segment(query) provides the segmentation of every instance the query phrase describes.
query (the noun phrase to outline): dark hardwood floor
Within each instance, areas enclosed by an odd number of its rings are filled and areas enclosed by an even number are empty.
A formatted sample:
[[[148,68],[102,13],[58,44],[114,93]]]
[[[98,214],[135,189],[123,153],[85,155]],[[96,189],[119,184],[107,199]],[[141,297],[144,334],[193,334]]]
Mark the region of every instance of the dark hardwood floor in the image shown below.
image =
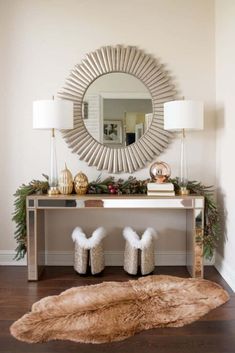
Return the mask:
[[[12,267],[0,267],[0,352],[9,353],[68,353],[72,352],[81,353],[104,353],[108,352],[137,353],[224,353],[235,353],[235,295],[218,273],[212,266],[205,269],[205,278],[216,282],[222,285],[230,293],[231,297],[230,301],[218,308],[212,311],[200,320],[192,324],[179,328],[154,329],[142,332],[124,341],[97,345],[87,344],[83,344],[67,341],[53,341],[41,344],[29,344],[18,341],[11,336],[9,332],[9,326],[16,320],[29,310],[34,302],[46,296],[58,294],[62,291],[71,287],[75,286],[98,283],[102,281],[108,281],[113,280],[122,281],[130,279],[130,276],[124,273],[122,268],[114,267],[107,267],[102,275],[98,277],[81,277],[75,273],[71,267],[47,267],[42,278],[39,282],[27,282],[26,267]],[[185,267],[157,267],[154,274],[167,274],[184,277],[189,277]]]

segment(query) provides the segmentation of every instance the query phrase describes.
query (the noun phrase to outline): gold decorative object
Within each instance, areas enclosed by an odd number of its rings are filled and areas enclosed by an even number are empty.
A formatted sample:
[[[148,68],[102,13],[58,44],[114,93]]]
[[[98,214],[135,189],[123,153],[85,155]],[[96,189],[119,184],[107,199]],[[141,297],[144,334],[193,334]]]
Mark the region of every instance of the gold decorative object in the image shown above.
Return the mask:
[[[166,183],[171,174],[171,170],[168,164],[164,162],[160,161],[161,162],[156,162],[151,165],[150,170],[150,175],[153,180],[157,183]]]
[[[59,181],[59,189],[60,193],[65,195],[70,194],[72,193],[73,189],[73,177],[71,172],[70,171],[67,167],[66,162],[65,165],[65,169],[60,172]]]
[[[190,190],[187,189],[187,186],[180,186],[179,192],[178,190],[179,195],[189,195],[190,194]]]
[[[75,175],[74,182],[75,192],[80,195],[83,195],[87,193],[88,187],[89,184],[88,179],[86,175],[80,171],[76,176]]]
[[[54,196],[59,194],[59,190],[57,186],[53,187],[50,187],[48,190],[48,195],[50,196]]]

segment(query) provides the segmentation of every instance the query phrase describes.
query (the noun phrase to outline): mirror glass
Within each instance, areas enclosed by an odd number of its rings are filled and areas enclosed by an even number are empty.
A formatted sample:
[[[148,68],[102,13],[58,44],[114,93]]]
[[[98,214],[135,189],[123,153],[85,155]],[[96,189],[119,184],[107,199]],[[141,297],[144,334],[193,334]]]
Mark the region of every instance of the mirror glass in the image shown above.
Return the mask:
[[[145,134],[151,124],[152,116],[152,101],[150,93],[142,82],[137,78],[129,74],[124,73],[112,72],[99,77],[90,85],[85,93],[83,100],[83,105],[82,113],[85,125],[90,134],[99,142],[108,146],[118,148],[127,146],[135,142]]]

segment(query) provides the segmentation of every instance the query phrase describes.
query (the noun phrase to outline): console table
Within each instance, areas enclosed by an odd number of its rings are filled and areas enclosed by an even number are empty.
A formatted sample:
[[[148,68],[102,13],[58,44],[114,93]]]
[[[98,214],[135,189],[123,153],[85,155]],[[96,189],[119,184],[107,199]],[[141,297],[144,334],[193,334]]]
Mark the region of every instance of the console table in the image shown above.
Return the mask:
[[[142,195],[85,195],[81,196],[77,195],[58,195],[54,196],[42,195],[32,195],[27,197],[27,253],[28,275],[28,280],[33,281],[37,281],[45,265],[45,210],[66,209],[77,209],[78,213],[80,209],[94,209],[98,208],[109,209],[136,209],[140,208],[149,209],[165,209],[179,209],[186,210],[186,263],[188,270],[192,277],[203,277],[203,241],[204,207],[204,197],[198,196],[183,196],[161,197]]]

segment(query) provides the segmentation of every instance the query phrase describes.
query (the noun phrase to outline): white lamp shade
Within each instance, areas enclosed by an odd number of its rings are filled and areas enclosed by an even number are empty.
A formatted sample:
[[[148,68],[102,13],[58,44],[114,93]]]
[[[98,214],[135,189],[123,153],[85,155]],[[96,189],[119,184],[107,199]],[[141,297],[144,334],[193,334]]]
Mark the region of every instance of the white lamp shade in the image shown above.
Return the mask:
[[[41,100],[39,101],[33,101],[33,128],[36,129],[73,129],[73,102],[65,100]]]
[[[164,129],[169,130],[195,129],[199,130],[203,129],[203,102],[198,101],[186,100],[177,100],[175,101],[171,101],[164,104]]]

